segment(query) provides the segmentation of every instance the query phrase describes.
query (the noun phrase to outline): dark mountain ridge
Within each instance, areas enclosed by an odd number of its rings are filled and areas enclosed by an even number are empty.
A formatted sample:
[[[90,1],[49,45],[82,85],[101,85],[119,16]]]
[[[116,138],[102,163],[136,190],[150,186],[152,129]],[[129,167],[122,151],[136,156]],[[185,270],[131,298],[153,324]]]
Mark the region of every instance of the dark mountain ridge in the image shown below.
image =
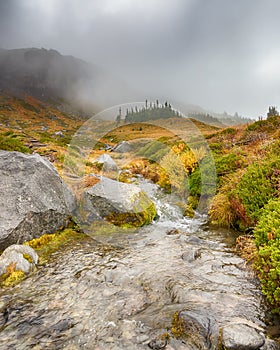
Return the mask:
[[[49,49],[25,48],[27,49],[0,50],[0,89],[15,95],[20,96],[27,94],[44,101],[60,104],[64,100],[73,102],[78,105],[79,99],[77,93],[81,85],[89,87],[94,79],[94,67],[86,62],[71,56],[63,56],[57,50]]]

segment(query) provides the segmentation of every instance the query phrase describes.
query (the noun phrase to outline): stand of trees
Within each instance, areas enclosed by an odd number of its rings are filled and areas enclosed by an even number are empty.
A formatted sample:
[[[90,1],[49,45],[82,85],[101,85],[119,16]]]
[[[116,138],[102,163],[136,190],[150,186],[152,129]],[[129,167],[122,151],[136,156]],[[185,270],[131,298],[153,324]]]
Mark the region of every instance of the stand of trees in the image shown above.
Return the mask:
[[[125,123],[144,122],[144,121],[160,119],[166,119],[174,117],[183,117],[180,113],[172,108],[171,104],[166,101],[163,105],[157,100],[153,102],[146,100],[145,105],[141,107],[135,106],[130,108],[126,110],[126,114],[124,119]],[[116,122],[119,124],[121,120],[121,110],[116,118]]]

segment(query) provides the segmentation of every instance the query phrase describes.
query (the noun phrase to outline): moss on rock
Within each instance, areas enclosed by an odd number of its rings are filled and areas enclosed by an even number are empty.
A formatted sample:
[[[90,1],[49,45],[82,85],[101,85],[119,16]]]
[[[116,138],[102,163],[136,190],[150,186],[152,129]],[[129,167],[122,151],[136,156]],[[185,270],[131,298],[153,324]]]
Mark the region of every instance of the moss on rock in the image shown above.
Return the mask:
[[[10,275],[4,277],[2,283],[1,281],[1,286],[3,287],[7,287],[16,285],[17,284],[26,277],[24,272],[20,270],[17,270],[12,272],[8,274]],[[1,277],[2,278],[3,274]]]
[[[66,244],[70,243],[79,239],[88,237],[74,228],[68,228],[57,232],[53,234],[45,234],[41,236],[30,241],[25,242],[24,244],[27,245],[36,250],[36,251],[39,256],[39,262],[42,264],[46,262],[51,254],[59,249]]]
[[[147,224],[151,223],[151,222],[156,216],[156,208],[154,203],[152,202],[151,204],[142,211],[137,211],[129,213],[121,213],[113,212],[104,218],[111,223],[117,226],[119,226],[127,228],[140,227]]]
[[[175,312],[174,316],[173,316],[171,332],[174,337],[178,338],[182,338],[185,334],[185,321],[180,317],[180,313],[179,312]]]
[[[25,273],[23,271],[19,270],[16,269],[16,263],[12,263],[6,268],[6,272],[1,275],[0,278],[0,286],[2,287],[6,287],[13,286],[17,284],[25,277]]]

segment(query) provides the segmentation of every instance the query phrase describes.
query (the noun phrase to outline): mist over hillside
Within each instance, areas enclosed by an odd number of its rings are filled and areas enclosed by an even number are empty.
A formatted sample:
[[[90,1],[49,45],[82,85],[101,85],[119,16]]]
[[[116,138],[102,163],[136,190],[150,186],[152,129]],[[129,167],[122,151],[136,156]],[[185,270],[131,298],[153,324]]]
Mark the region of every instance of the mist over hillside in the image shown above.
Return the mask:
[[[124,83],[121,78],[112,73],[108,73],[99,67],[93,64],[72,56],[64,56],[54,49],[34,48],[23,48],[10,50],[0,49],[0,89],[13,95],[18,96],[30,95],[38,99],[52,104],[64,111],[69,112],[75,111],[81,114],[91,115],[109,107],[120,104],[131,103],[135,101],[144,101],[147,97],[144,90],[138,90]],[[224,125],[243,124],[251,120],[240,118],[237,114],[235,117],[225,114],[210,113],[201,107],[189,104],[172,101],[172,105],[184,115],[212,125],[216,125],[220,126]],[[112,115],[110,119],[116,118]],[[137,87],[137,80],[135,84]]]
[[[0,89],[4,92],[8,92],[17,96],[21,96],[27,94],[44,101],[49,102],[61,107],[67,108],[76,108],[88,113],[93,113],[103,108],[112,104],[118,103],[120,98],[125,95],[129,99],[131,89],[115,76],[104,71],[98,67],[72,56],[64,56],[54,49],[22,48],[24,49],[0,50]]]

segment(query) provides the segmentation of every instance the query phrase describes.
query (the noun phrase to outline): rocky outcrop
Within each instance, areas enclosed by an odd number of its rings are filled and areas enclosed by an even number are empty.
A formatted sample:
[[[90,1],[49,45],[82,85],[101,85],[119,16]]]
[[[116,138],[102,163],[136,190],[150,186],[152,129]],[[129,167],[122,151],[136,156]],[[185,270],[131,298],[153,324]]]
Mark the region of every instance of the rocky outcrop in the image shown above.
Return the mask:
[[[10,245],[16,243],[20,243],[38,237],[44,233],[52,233],[64,226],[68,223],[71,212],[75,209],[75,201],[73,195],[50,162],[37,154],[32,155],[28,155],[17,152],[12,152],[0,151],[0,189],[1,193],[0,200],[0,250],[3,250]]]
[[[5,250],[0,257],[0,275],[6,272],[7,267],[11,265],[11,264],[15,264],[15,270],[19,270],[25,273],[29,273],[34,267],[38,262],[38,256],[36,252],[30,247],[26,245],[12,245],[5,249]]]
[[[155,218],[156,214],[155,206],[151,199],[138,186],[124,183],[102,177],[100,182],[83,193],[83,201],[87,211],[91,212],[96,220],[96,214],[100,217],[118,226],[129,227],[137,227],[151,222]]]

